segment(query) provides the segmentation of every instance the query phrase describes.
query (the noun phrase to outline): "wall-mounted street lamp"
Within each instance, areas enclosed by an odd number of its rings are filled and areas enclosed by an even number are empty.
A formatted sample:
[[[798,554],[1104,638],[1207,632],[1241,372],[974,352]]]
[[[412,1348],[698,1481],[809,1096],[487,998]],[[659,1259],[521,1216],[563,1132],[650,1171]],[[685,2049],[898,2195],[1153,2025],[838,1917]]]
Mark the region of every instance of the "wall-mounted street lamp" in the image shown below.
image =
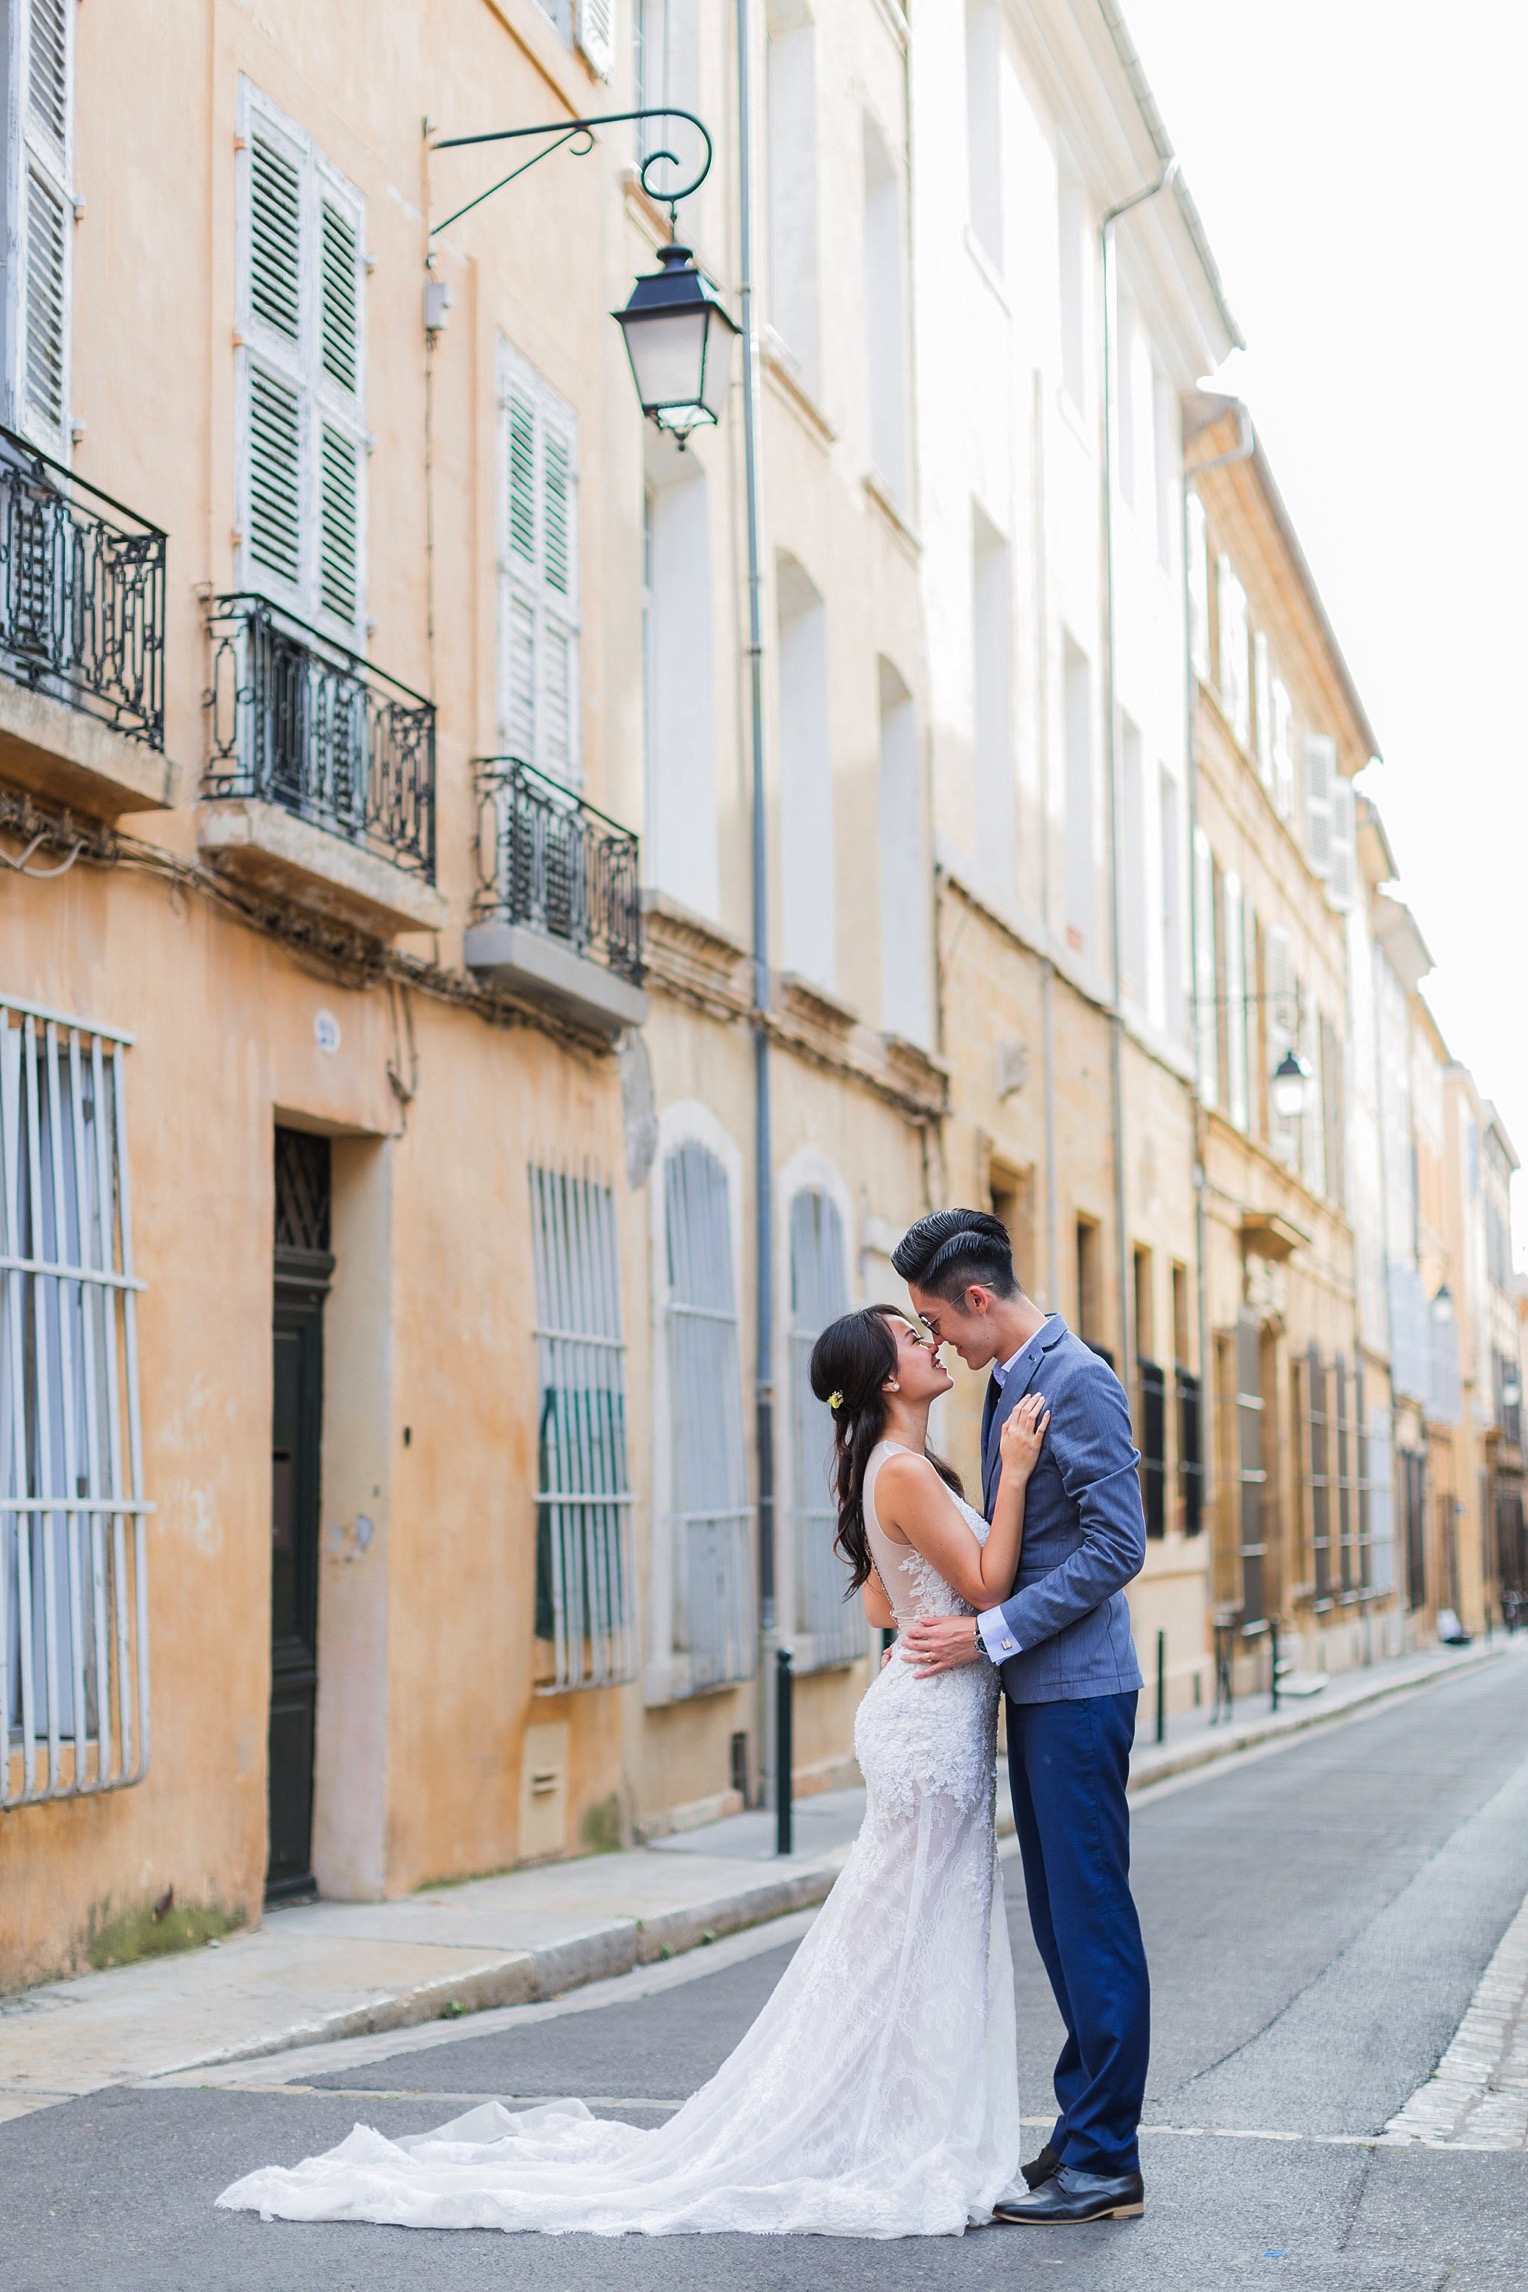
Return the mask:
[[[1440,1326],[1449,1326],[1455,1319],[1455,1308],[1451,1293],[1446,1283],[1441,1283],[1431,1302],[1431,1313],[1434,1322]]]
[[[659,252],[660,270],[638,278],[626,307],[612,314],[621,327],[643,414],[683,446],[694,427],[718,423],[730,385],[733,341],[740,330],[720,302],[714,284],[696,266],[691,249],[677,241],[677,205],[700,187],[711,169],[713,149],[709,132],[694,114],[669,107],[650,107],[589,118],[438,140],[432,148],[445,150],[532,137],[551,139],[528,160],[432,228],[431,240],[554,150],[570,144],[578,157],[593,150],[595,127],[654,119],[685,121],[699,133],[705,154],[693,179],[660,191],[648,175],[660,162],[678,170],[678,158],[665,148],[652,151],[640,163],[641,186],[650,199],[668,208],[671,239]]]
[[[1310,1064],[1291,1046],[1286,1050],[1273,1071],[1270,1082],[1270,1095],[1275,1114],[1282,1120],[1297,1121],[1307,1110],[1310,1101],[1313,1076]]]

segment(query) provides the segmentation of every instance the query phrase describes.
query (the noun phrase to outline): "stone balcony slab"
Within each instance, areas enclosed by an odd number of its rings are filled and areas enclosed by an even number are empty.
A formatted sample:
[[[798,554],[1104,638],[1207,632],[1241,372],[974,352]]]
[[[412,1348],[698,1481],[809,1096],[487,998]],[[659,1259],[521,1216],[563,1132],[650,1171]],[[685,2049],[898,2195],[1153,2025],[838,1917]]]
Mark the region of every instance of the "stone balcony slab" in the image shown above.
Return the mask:
[[[649,999],[644,989],[563,941],[523,925],[489,919],[467,928],[464,950],[467,966],[489,983],[611,1041],[628,1027],[641,1027],[648,1015]]]
[[[380,938],[443,927],[450,913],[446,896],[419,874],[401,867],[277,805],[246,797],[216,797],[202,801],[198,811],[198,846],[205,859],[225,873]]]
[[[177,767],[159,750],[118,731],[95,715],[0,675],[0,779],[92,817],[112,819],[128,813],[173,808],[181,778]]]

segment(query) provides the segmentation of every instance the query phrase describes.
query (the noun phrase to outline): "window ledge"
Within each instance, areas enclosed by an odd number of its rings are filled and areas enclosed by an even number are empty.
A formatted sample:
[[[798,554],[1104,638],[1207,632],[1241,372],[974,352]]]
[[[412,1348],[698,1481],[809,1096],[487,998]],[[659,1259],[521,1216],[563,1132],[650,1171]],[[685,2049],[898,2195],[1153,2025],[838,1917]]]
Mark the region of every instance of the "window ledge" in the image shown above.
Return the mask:
[[[921,555],[921,540],[889,489],[886,481],[873,470],[865,475],[863,483],[866,496],[891,526],[897,537],[913,556]]]
[[[0,778],[91,816],[113,818],[125,813],[173,808],[178,793],[180,771],[163,753],[118,731],[83,710],[0,676]]]
[[[449,917],[446,896],[424,879],[277,806],[251,798],[205,799],[198,812],[198,843],[201,853],[219,869],[385,939],[409,931],[440,930]]]
[[[611,1041],[628,1027],[640,1027],[648,1016],[649,998],[645,990],[569,945],[522,924],[493,920],[469,926],[465,935],[465,964],[489,983]]]
[[[818,444],[827,449],[836,442],[837,432],[815,399],[803,368],[784,340],[771,325],[765,329],[761,350],[761,362],[765,376],[777,394],[800,419]]]

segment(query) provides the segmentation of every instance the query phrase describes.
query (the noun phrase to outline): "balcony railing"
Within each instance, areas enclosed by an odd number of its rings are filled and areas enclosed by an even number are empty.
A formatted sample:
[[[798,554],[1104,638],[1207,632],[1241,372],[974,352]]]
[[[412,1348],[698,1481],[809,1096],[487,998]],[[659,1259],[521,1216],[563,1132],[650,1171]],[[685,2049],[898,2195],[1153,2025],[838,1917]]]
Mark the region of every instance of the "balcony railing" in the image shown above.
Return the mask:
[[[164,741],[165,534],[4,428],[0,428],[0,670],[17,682],[102,720],[110,727],[162,752]]]
[[[600,963],[637,986],[642,978],[638,837],[535,768],[509,756],[478,760],[480,890],[474,908],[475,920],[523,925]]]
[[[242,594],[216,598],[209,615],[213,672],[206,698],[211,727],[211,757],[202,787],[205,796],[268,802],[433,883],[436,857],[435,784],[435,708],[431,702],[261,597]]]

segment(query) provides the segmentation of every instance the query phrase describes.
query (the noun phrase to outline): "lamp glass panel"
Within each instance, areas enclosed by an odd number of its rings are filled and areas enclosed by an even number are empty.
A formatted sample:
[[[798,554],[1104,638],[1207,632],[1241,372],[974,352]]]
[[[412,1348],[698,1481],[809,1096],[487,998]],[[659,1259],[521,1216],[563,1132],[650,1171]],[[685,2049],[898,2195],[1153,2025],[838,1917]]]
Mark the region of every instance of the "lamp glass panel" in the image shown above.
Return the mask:
[[[694,404],[700,395],[709,314],[703,305],[694,307],[664,308],[625,320],[624,331],[639,396],[645,409]]]
[[[706,347],[702,401],[712,419],[719,422],[725,406],[730,384],[735,336],[733,328],[722,317],[716,316],[710,326]]]

